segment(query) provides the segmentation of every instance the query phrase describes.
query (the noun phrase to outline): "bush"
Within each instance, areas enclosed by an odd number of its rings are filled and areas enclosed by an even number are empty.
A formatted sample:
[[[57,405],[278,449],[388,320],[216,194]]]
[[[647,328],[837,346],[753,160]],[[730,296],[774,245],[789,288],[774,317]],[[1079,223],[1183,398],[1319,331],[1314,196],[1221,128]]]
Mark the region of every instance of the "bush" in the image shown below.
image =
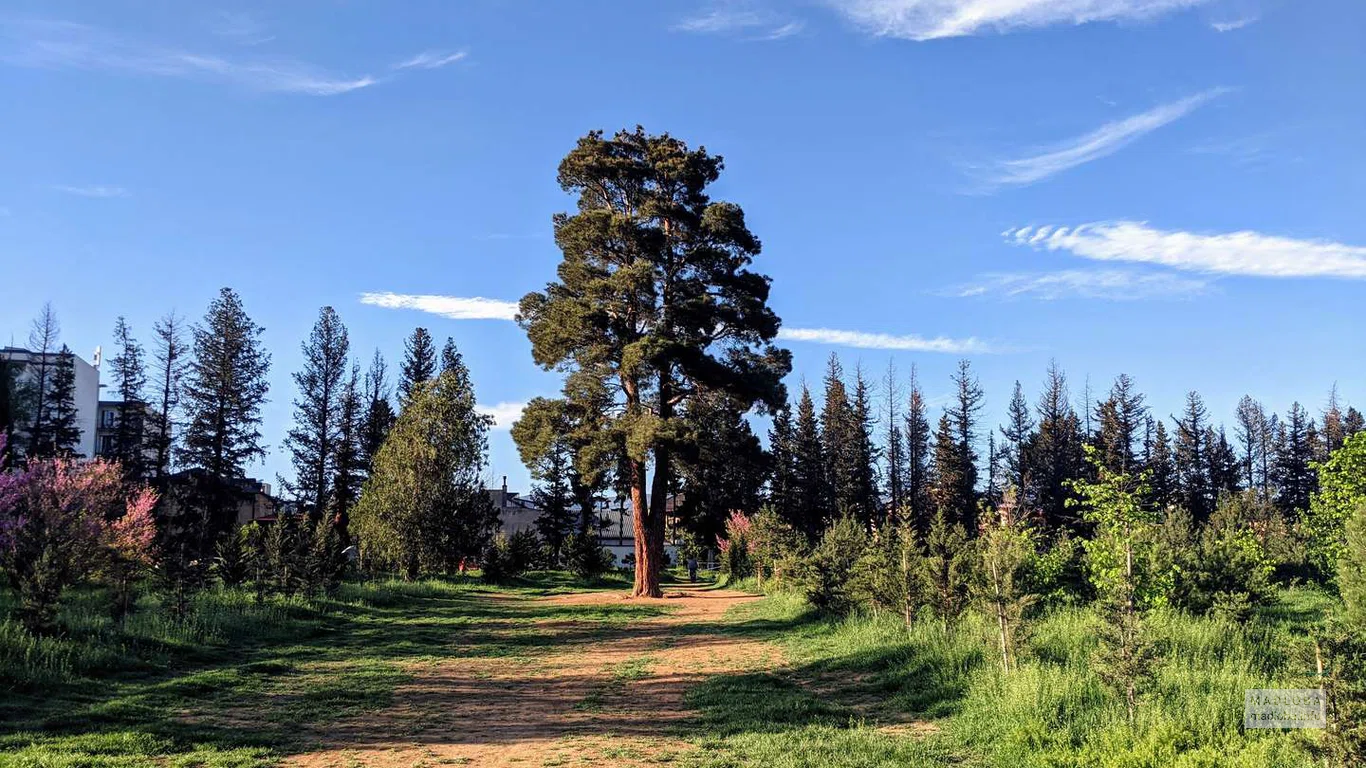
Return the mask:
[[[1254,607],[1267,601],[1271,593],[1272,563],[1255,532],[1263,521],[1278,514],[1250,493],[1222,497],[1216,510],[1198,535],[1190,532],[1189,515],[1173,514],[1164,522],[1160,538],[1167,557],[1176,570],[1172,598],[1174,605],[1201,614],[1213,613],[1237,620],[1245,619]]]
[[[857,588],[852,578],[857,564],[867,545],[867,535],[862,525],[851,516],[845,516],[826,529],[817,547],[813,550],[806,566],[803,581],[807,598],[816,609],[824,613],[839,615],[847,614],[854,607]]]
[[[729,582],[734,583],[753,574],[753,564],[751,560],[751,550],[753,543],[751,539],[752,523],[749,517],[740,512],[736,511],[731,513],[725,524],[725,536],[717,539],[721,555],[721,567]]]
[[[542,547],[540,541],[535,532],[529,529],[525,529],[514,533],[508,538],[508,552],[512,575],[517,576],[542,566],[543,562]]]
[[[611,568],[613,558],[610,552],[600,546],[596,538],[588,534],[573,534],[566,538],[565,546],[566,558],[569,569],[576,577],[585,582],[592,582],[597,580]]]
[[[493,584],[505,583],[519,574],[515,567],[514,558],[508,537],[500,531],[489,544],[482,555],[480,564],[482,577],[485,582]]]

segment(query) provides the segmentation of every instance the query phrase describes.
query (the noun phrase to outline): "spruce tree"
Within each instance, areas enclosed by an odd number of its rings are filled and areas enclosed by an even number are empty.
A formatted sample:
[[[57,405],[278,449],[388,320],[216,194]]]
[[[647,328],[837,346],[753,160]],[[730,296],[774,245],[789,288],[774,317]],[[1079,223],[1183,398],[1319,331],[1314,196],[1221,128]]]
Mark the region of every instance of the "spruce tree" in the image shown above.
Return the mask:
[[[1141,433],[1145,420],[1144,396],[1138,392],[1132,379],[1126,374],[1120,374],[1116,379],[1106,400],[1097,405],[1097,416],[1098,430],[1094,441],[1101,452],[1101,459],[1107,467],[1116,472],[1129,472],[1136,468]]]
[[[1177,499],[1178,480],[1171,452],[1170,441],[1164,423],[1158,419],[1153,435],[1148,461],[1145,470],[1148,476],[1149,500],[1152,509],[1163,510],[1176,503]]]
[[[360,459],[365,472],[368,472],[396,417],[390,398],[391,393],[387,379],[387,367],[381,352],[376,348],[370,366],[365,375],[362,396],[363,414],[359,440],[360,446]]]
[[[440,357],[440,371],[443,372],[457,370],[463,365],[463,359],[452,337],[448,337],[443,346]]]
[[[1291,407],[1277,437],[1277,447],[1275,465],[1275,476],[1277,488],[1277,507],[1288,516],[1295,517],[1307,509],[1316,486],[1313,466],[1315,447],[1314,428],[1305,410],[1297,401]]]
[[[294,426],[289,432],[285,444],[295,470],[295,477],[291,489],[315,522],[322,517],[332,502],[332,481],[336,472],[337,453],[342,441],[344,422],[342,410],[349,352],[349,337],[343,322],[331,306],[322,307],[309,337],[301,346],[303,368],[292,375],[298,390],[294,404]]]
[[[910,391],[905,426],[906,454],[906,478],[905,487],[906,505],[909,509],[911,523],[922,537],[928,532],[934,513],[930,492],[932,482],[931,463],[931,425],[929,421],[926,402],[918,381],[917,370],[913,364],[910,377]]]
[[[400,405],[404,404],[416,386],[433,378],[437,371],[436,351],[430,333],[424,327],[417,327],[405,343],[405,356],[400,369],[398,392]]]
[[[879,457],[874,442],[874,420],[868,383],[859,367],[855,376],[855,390],[852,406],[856,461],[853,466],[852,487],[852,510],[856,518],[868,526],[878,519],[879,493],[876,471]]]
[[[1071,483],[1085,475],[1083,452],[1084,438],[1079,418],[1070,405],[1066,377],[1055,361],[1051,361],[1037,407],[1038,427],[1031,443],[1026,446],[1027,466],[1025,473],[1030,482],[1025,495],[1038,509],[1048,529],[1066,527],[1077,533],[1081,523],[1067,503],[1074,496]]]
[[[976,444],[978,419],[984,403],[984,393],[967,359],[959,360],[957,371],[953,377],[956,393],[954,404],[950,412],[956,443],[961,486],[957,492],[963,506],[959,517],[971,537],[977,533],[977,495],[976,488],[978,477]]]
[[[1344,418],[1344,439],[1348,438],[1366,429],[1366,417],[1354,407],[1349,407]]]
[[[218,297],[211,302],[203,322],[192,328],[193,350],[183,391],[187,420],[180,455],[184,464],[202,469],[219,481],[240,478],[248,462],[266,455],[260,433],[262,405],[267,401],[270,355],[261,344],[262,328],[247,315],[237,294],[229,288],[222,288]]]
[[[798,481],[796,461],[794,428],[790,408],[785,408],[775,413],[769,433],[769,448],[771,471],[769,476],[767,499],[768,504],[782,519],[790,521],[791,512],[800,502],[797,497]]]
[[[763,498],[763,488],[768,468],[768,458],[738,403],[718,393],[710,393],[691,399],[681,417],[688,438],[682,441],[676,454],[676,470],[683,502],[675,508],[675,514],[685,529],[702,541],[714,541],[724,534],[727,519],[736,511],[750,516],[757,514]]]
[[[538,535],[557,565],[563,560],[565,540],[575,532],[575,523],[578,516],[570,481],[570,456],[564,451],[551,451],[539,471],[540,481],[531,494],[532,503],[541,511],[535,522]]]
[[[963,526],[951,520],[942,508],[934,516],[925,540],[925,553],[918,563],[921,570],[920,580],[930,607],[946,636],[968,605],[971,584],[973,552]]]
[[[1322,427],[1321,434],[1325,456],[1339,449],[1347,436],[1346,431],[1345,416],[1339,403],[1337,383],[1334,383],[1330,391],[1322,416]]]
[[[49,390],[45,399],[43,417],[46,439],[35,455],[41,457],[79,457],[84,455],[79,450],[81,430],[78,420],[79,413],[75,401],[75,356],[64,344],[56,355],[56,361],[50,373]]]
[[[836,517],[852,516],[862,521],[861,508],[862,497],[859,481],[862,457],[858,417],[850,400],[843,378],[843,370],[837,355],[832,352],[828,359],[827,370],[824,380],[824,399],[821,415],[821,428],[822,452],[826,462],[826,474]]]
[[[795,504],[788,515],[787,521],[793,528],[806,536],[807,540],[814,543],[832,515],[831,495],[826,472],[826,464],[819,424],[809,389],[804,383],[799,401],[794,436],[794,472],[796,480]]]
[[[1257,490],[1264,494],[1266,489],[1266,480],[1262,473],[1263,464],[1261,458],[1264,449],[1263,443],[1267,435],[1265,410],[1261,404],[1248,395],[1244,395],[1239,401],[1236,412],[1235,436],[1241,448],[1242,454],[1239,464],[1241,478],[1248,489]]]
[[[186,371],[188,350],[184,337],[184,320],[172,312],[157,321],[154,327],[155,345],[153,349],[154,377],[153,413],[149,442],[154,454],[152,472],[155,477],[162,478],[168,473],[176,448],[176,415],[179,410],[183,377]]]
[[[1006,482],[1023,493],[1027,485],[1025,470],[1028,464],[1025,448],[1032,441],[1034,427],[1031,413],[1020,382],[1016,380],[1007,411],[1007,423],[1000,430],[1005,442],[1001,450],[1003,462],[1007,471]]]
[[[1240,479],[1241,473],[1238,458],[1232,446],[1227,439],[1225,428],[1221,424],[1218,429],[1207,428],[1205,441],[1208,448],[1209,469],[1208,473],[1212,493],[1216,502],[1221,495],[1237,493],[1240,488]]]
[[[114,438],[114,458],[120,462],[126,479],[140,479],[146,474],[146,408],[144,394],[146,378],[142,346],[137,342],[124,318],[120,316],[116,321],[114,332],[117,354],[109,360],[116,391],[122,404],[118,414]]]
[[[1203,525],[1214,509],[1215,495],[1210,475],[1210,448],[1207,443],[1207,411],[1198,392],[1192,391],[1187,394],[1186,407],[1182,416],[1176,420],[1176,430],[1173,449],[1179,502],[1190,515],[1197,525]]]
[[[359,498],[366,472],[366,466],[362,453],[362,439],[365,426],[359,367],[353,365],[339,397],[338,415],[340,420],[337,442],[332,463],[331,502],[326,518],[339,540],[344,544],[350,542],[349,527],[349,515]]]

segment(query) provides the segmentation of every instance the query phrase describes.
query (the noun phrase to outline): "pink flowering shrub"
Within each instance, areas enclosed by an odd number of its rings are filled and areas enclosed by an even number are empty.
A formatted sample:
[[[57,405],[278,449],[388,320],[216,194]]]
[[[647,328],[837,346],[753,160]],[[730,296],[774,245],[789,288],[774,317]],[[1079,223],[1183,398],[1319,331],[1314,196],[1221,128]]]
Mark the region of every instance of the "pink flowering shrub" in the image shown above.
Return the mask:
[[[140,571],[153,562],[155,530],[152,515],[157,496],[147,488],[131,492],[123,485],[119,464],[98,459],[87,462],[63,459],[30,462],[25,472],[7,475],[0,482],[0,569],[19,597],[18,616],[32,631],[54,630],[57,604],[64,589],[94,575],[110,579],[123,609],[128,606],[131,584]]]
[[[717,540],[721,556],[722,567],[731,579],[737,579],[749,575],[751,568],[750,556],[753,546],[751,534],[753,521],[741,511],[733,511],[725,523],[725,535]]]

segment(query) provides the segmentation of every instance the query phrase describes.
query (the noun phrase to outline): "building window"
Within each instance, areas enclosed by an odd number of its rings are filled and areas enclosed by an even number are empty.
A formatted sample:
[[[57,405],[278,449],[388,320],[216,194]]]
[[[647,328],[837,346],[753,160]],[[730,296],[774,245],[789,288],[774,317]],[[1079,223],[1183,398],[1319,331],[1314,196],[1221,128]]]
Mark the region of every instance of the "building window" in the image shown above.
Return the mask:
[[[102,414],[102,427],[111,428],[115,426],[116,418],[116,412],[111,409],[109,410],[105,410]]]
[[[99,453],[101,455],[108,455],[114,453],[114,436],[110,435],[103,435],[100,440]]]

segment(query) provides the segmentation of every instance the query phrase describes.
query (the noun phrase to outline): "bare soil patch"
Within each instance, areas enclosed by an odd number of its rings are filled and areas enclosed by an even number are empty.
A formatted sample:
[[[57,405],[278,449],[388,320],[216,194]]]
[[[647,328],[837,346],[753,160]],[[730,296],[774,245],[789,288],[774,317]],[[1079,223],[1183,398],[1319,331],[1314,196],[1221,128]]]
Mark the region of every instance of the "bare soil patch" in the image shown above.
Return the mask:
[[[619,593],[578,593],[537,599],[553,605],[657,604],[671,612],[622,624],[560,619],[532,624],[532,631],[548,633],[553,641],[541,653],[496,657],[454,657],[413,667],[414,680],[395,691],[393,707],[312,729],[302,736],[318,748],[289,759],[286,764],[311,768],[366,766],[484,766],[641,765],[669,761],[693,748],[679,733],[692,714],[685,706],[685,692],[709,676],[778,668],[784,663],[779,648],[771,643],[725,634],[719,619],[730,607],[758,598],[743,593],[695,588],[674,588],[658,600],[629,600]]]

